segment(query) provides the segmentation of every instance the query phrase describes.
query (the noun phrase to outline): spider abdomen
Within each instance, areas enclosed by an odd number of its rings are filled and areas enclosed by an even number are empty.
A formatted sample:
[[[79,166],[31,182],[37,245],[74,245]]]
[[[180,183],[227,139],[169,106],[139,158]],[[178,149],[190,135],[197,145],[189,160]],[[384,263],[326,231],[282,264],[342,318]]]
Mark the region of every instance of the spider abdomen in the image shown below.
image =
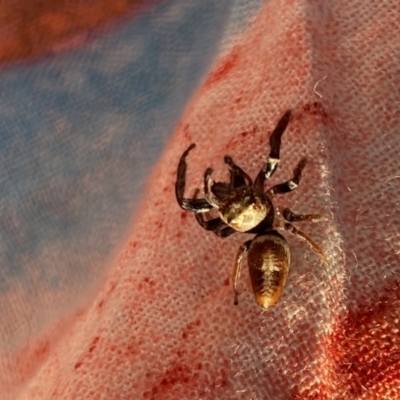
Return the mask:
[[[277,303],[282,293],[288,273],[290,264],[290,249],[284,237],[275,231],[269,231],[254,238],[250,245],[248,252],[248,260],[249,272],[255,298],[257,302],[262,308],[266,309]]]

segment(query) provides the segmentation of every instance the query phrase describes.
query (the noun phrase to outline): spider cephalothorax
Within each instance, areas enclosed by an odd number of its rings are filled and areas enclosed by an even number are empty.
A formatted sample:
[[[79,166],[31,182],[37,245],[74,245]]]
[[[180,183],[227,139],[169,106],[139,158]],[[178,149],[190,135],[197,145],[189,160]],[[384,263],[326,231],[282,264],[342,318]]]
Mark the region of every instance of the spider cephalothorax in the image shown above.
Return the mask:
[[[217,204],[217,211],[222,221],[224,222],[238,232],[250,232],[255,229],[258,229],[260,224],[265,223],[266,219],[273,219],[274,211],[273,205],[269,198],[262,192],[247,186],[244,186],[237,189],[229,190],[225,199],[213,204]]]
[[[199,189],[195,191],[193,198],[184,198],[187,163],[186,158],[196,144],[191,144],[182,155],[179,162],[175,189],[177,201],[181,208],[195,213],[196,219],[203,228],[214,232],[217,236],[224,238],[236,232],[257,234],[254,238],[246,242],[241,246],[237,255],[233,274],[234,304],[238,303],[237,285],[240,272],[241,262],[244,253],[248,250],[248,260],[249,272],[256,301],[265,309],[277,303],[284,287],[289,269],[290,261],[290,250],[285,238],[276,230],[285,230],[297,235],[306,240],[313,250],[323,258],[323,253],[319,246],[304,233],[298,230],[291,222],[306,221],[317,221],[325,218],[318,214],[295,214],[289,208],[281,209],[273,206],[273,197],[277,194],[283,194],[296,189],[300,181],[302,172],[307,162],[306,158],[301,159],[294,170],[292,179],[280,184],[275,185],[265,191],[264,186],[265,180],[271,177],[279,166],[281,138],[289,122],[291,113],[289,109],[280,119],[270,138],[270,153],[267,160],[254,181],[238,166],[234,163],[231,157],[225,156],[225,163],[229,165],[230,177],[230,183],[213,182],[211,178],[212,169],[208,168],[204,175],[204,199],[197,199]],[[216,213],[219,217],[208,219],[210,212]],[[276,216],[282,215],[286,222]]]

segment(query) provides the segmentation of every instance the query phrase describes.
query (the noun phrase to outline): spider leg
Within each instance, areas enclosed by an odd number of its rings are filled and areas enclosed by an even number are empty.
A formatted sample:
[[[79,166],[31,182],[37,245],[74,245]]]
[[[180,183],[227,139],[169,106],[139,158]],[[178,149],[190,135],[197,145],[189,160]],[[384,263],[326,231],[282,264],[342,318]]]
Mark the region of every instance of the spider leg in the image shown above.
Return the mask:
[[[191,150],[196,146],[193,142],[184,152],[181,157],[178,165],[177,174],[177,178],[175,186],[175,192],[177,201],[179,205],[182,209],[196,213],[202,213],[207,212],[215,208],[214,206],[209,203],[206,199],[192,199],[184,198],[184,194],[186,181],[186,173],[187,167],[186,158]]]
[[[278,221],[274,223],[274,227],[278,229],[287,231],[293,234],[298,236],[307,242],[315,253],[319,255],[323,262],[325,263],[327,262],[323,252],[319,245],[314,242],[307,234],[299,230],[292,224],[288,222],[282,222]]]
[[[302,221],[313,222],[326,221],[327,219],[328,218],[324,215],[316,214],[297,214],[293,212],[288,208],[281,209],[280,207],[275,207],[276,211],[282,214],[282,215],[287,221],[292,222],[304,222]]]
[[[214,182],[211,189],[213,194],[218,198],[224,198],[230,190],[230,184],[229,184],[225,182]]]
[[[230,183],[230,188],[237,188],[243,186],[252,186],[253,184],[252,180],[247,173],[242,170],[239,166],[235,164],[230,156],[226,155],[224,158],[225,163],[230,167],[229,171],[231,176]]]
[[[202,228],[209,231],[213,231],[217,236],[223,238],[227,237],[236,232],[233,228],[229,227],[226,223],[219,218],[215,218],[210,220],[207,220],[204,215],[205,214],[197,213],[195,215],[196,220]],[[196,189],[193,197],[196,199],[200,189]]]
[[[213,206],[213,209],[218,209],[218,197],[212,190],[212,188],[215,184],[211,177],[213,170],[212,168],[207,168],[204,174],[204,191],[207,202]],[[222,185],[223,187],[223,184],[219,184]]]
[[[293,178],[285,182],[274,186],[267,190],[266,194],[271,198],[273,198],[275,194],[282,194],[290,192],[296,189],[300,183],[302,171],[306,165],[308,159],[304,158],[299,161],[299,162],[293,172]]]
[[[286,129],[290,119],[291,110],[287,110],[281,118],[275,128],[270,137],[270,152],[266,162],[260,171],[255,181],[254,186],[259,189],[263,191],[265,180],[270,178],[275,172],[278,166],[280,159],[280,154],[281,138],[283,134]]]
[[[217,205],[219,199],[223,198],[233,189],[248,185],[249,186],[253,185],[252,181],[248,174],[243,171],[239,166],[235,164],[230,156],[226,155],[224,158],[225,163],[229,165],[230,179],[230,183],[222,182],[213,182],[210,177],[212,172],[212,168],[208,168],[205,172],[204,179],[204,185],[206,198],[209,202],[209,203]]]
[[[238,305],[238,296],[239,294],[237,288],[238,283],[240,275],[241,267],[241,263],[243,256],[248,250],[250,246],[252,240],[248,240],[250,241],[247,241],[240,247],[236,256],[234,269],[233,271],[232,280],[234,295],[234,305]]]
[[[217,237],[225,238],[231,235],[236,232],[235,230],[226,224],[219,218],[215,218],[210,220],[206,220],[203,214],[197,213],[199,214],[195,214],[196,219],[200,226],[204,229],[208,231],[213,231],[215,235],[219,236]]]

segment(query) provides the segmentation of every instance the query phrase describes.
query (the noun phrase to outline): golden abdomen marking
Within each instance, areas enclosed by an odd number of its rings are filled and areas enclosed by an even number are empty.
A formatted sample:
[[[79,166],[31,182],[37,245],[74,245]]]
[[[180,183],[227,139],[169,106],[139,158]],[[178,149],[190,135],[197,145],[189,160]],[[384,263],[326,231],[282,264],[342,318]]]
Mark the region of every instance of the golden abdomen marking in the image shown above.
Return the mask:
[[[290,252],[288,244],[283,236],[274,230],[263,235],[256,237],[251,243],[248,253],[248,260],[249,272],[254,294],[258,304],[265,309],[277,303],[282,293],[288,273],[290,264]]]

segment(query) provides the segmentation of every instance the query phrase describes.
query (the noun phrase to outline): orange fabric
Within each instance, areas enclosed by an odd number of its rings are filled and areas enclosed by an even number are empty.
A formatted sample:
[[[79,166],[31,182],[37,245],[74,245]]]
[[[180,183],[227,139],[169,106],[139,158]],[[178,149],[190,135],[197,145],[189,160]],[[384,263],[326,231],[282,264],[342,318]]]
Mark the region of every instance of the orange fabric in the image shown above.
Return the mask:
[[[76,46],[87,40],[87,35],[92,31],[132,11],[132,7],[140,5],[141,1],[137,0],[114,0],[110,2],[98,1],[82,1],[78,2],[66,0],[55,2],[51,0],[34,0],[30,1],[20,0],[9,2],[4,0],[0,6],[0,33],[4,32],[0,37],[0,63],[15,61],[41,55],[47,52],[58,52],[74,44]]]

